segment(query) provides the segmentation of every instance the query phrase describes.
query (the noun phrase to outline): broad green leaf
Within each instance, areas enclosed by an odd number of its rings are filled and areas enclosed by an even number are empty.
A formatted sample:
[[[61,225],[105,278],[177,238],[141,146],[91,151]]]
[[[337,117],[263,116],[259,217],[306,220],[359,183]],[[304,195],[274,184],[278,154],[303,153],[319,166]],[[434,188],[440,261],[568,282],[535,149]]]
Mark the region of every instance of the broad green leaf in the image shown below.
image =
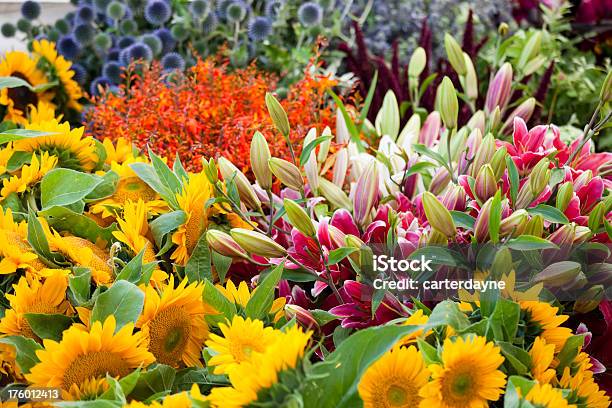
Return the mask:
[[[413,147],[414,151],[420,154],[430,158],[434,160],[444,167],[447,168],[448,164],[444,157],[438,153],[426,147],[425,145],[421,144],[414,144]]]
[[[520,306],[516,303],[499,297],[496,302],[493,312],[490,316],[488,321],[490,330],[492,331],[495,340],[512,342],[516,335],[520,318]]]
[[[61,340],[63,331],[69,328],[72,323],[72,319],[67,316],[59,314],[50,314],[26,313],[24,316],[33,332],[41,339],[49,339],[57,341]]]
[[[528,374],[531,360],[529,353],[523,349],[515,346],[508,342],[501,341],[496,343],[501,349],[503,355],[518,375],[523,375]]]
[[[170,393],[176,374],[176,370],[169,366],[161,364],[159,364],[152,369],[141,372],[136,384],[133,389],[128,395],[132,399],[141,400],[145,400],[151,396],[157,394]]]
[[[137,162],[129,165],[132,170],[136,173],[139,178],[155,191],[167,202],[169,206],[175,210],[179,208],[178,202],[175,195],[160,179],[153,166],[145,163]]]
[[[510,240],[506,244],[508,248],[516,250],[528,251],[530,250],[553,249],[558,248],[555,244],[545,239],[530,235],[522,235],[518,237]]]
[[[350,247],[340,247],[329,252],[327,263],[327,265],[334,265],[340,262],[348,256],[353,253],[359,250],[358,248]]]
[[[499,233],[501,221],[501,212],[502,208],[501,203],[501,192],[499,189],[494,196],[491,205],[489,220],[489,235],[493,243],[497,243],[499,240]]]
[[[0,343],[11,345],[16,349],[16,362],[22,372],[26,374],[29,373],[30,369],[40,361],[36,355],[36,351],[42,349],[42,346],[33,340],[22,336],[8,336],[6,337],[0,337]]]
[[[20,140],[26,138],[32,138],[51,135],[56,134],[55,132],[47,132],[39,131],[16,128],[12,129],[6,130],[0,133],[0,145],[2,145],[12,141]],[[31,157],[32,155],[31,153],[27,154]]]
[[[149,223],[149,226],[157,246],[161,248],[163,243],[163,238],[166,234],[175,230],[186,221],[186,216],[185,211],[179,210],[160,215],[159,217]]]
[[[464,269],[470,269],[462,255],[458,252],[442,246],[425,246],[414,251],[409,257],[409,259],[420,259],[422,255],[427,260],[431,260],[431,263],[437,265],[445,265],[457,267]]]
[[[522,401],[521,396],[526,396],[536,382],[527,379],[521,376],[509,376],[504,399],[504,408],[534,408],[531,404],[526,401]]]
[[[508,176],[510,187],[510,191],[511,201],[514,206],[517,200],[519,185],[519,174],[516,165],[512,159],[511,155],[506,155],[506,165],[508,172]]]
[[[76,267],[78,268],[73,268],[73,272],[72,276],[69,276],[69,285],[70,291],[75,300],[77,305],[81,305],[89,301],[90,297],[91,275],[91,271],[87,268],[80,268]]]
[[[546,220],[554,223],[565,224],[569,223],[569,220],[565,214],[555,207],[545,204],[541,204],[537,206],[532,208],[527,208],[527,212],[531,215],[540,215]]]
[[[0,76],[0,89],[9,88],[25,87],[31,90],[33,89],[32,85],[24,79],[18,77],[12,76]]]
[[[64,401],[54,402],[53,406],[60,408],[121,408],[124,404],[120,401],[115,401],[103,399],[97,399],[99,400],[79,401]]]
[[[245,310],[247,317],[255,319],[261,319],[267,316],[274,300],[275,290],[281,278],[284,267],[284,262],[274,268],[265,276],[254,291],[246,306]]]
[[[224,296],[215,286],[210,280],[204,280],[203,298],[205,303],[211,306],[223,316],[229,320],[236,314],[236,305]]]
[[[302,165],[304,165],[310,156],[310,155],[318,145],[328,140],[332,139],[332,136],[320,136],[313,140],[304,147],[300,155],[299,162]]]
[[[125,280],[118,280],[107,291],[99,295],[92,310],[91,317],[92,322],[97,321],[104,322],[108,316],[114,315],[117,324],[117,331],[126,324],[131,322],[135,323],[139,317],[143,307],[144,301],[144,293],[135,285]]]
[[[158,177],[161,182],[171,193],[176,194],[180,193],[182,189],[182,185],[178,177],[172,171],[163,161],[161,158],[151,151],[150,147],[148,152],[154,169]]]
[[[88,217],[77,213],[65,207],[57,206],[52,207],[40,212],[40,215],[44,216],[51,227],[58,231],[62,232],[66,231],[74,235],[88,240],[94,243],[100,243],[106,245],[116,240],[111,233],[117,229],[115,223],[107,227],[101,227],[95,221]]]
[[[152,273],[158,264],[155,262],[148,263],[143,265],[144,247],[135,257],[130,260],[116,276],[115,281],[124,280],[128,281],[137,285],[142,284],[148,284],[150,280]]]
[[[419,174],[428,173],[428,169],[434,168],[438,167],[433,163],[429,162],[419,162],[414,164],[406,171],[405,176],[407,177],[415,174]]]
[[[467,229],[473,229],[475,222],[475,218],[463,212],[452,210],[450,212],[454,222],[456,226],[461,227]]]
[[[125,403],[125,396],[131,393],[136,385],[141,374],[141,370],[138,368],[126,376],[117,381],[117,380],[111,377],[107,373],[107,382],[114,384],[113,389],[109,389],[100,396],[99,399],[110,399],[117,400],[118,398]]]
[[[559,353],[557,357],[559,362],[556,368],[557,374],[562,375],[564,368],[568,366],[573,361],[580,351],[583,345],[584,341],[584,335],[573,335],[567,339],[562,349]]]
[[[109,171],[104,174],[100,183],[85,197],[85,201],[95,201],[103,199],[108,197],[114,194],[116,190],[119,180],[119,176],[115,171]]]
[[[456,302],[449,300],[444,300],[434,307],[425,326],[426,330],[439,327],[450,326],[457,331],[460,331],[469,326],[470,322],[466,315],[460,310]]]
[[[41,200],[43,209],[47,209],[53,206],[63,206],[71,204],[83,199],[95,189],[103,180],[101,177],[64,168],[56,168],[47,173],[43,178],[41,182]]]
[[[198,282],[207,279],[213,282],[213,278],[211,264],[211,255],[206,238],[206,234],[202,234],[193,250],[185,267],[185,275],[190,282]]]
[[[423,339],[419,337],[417,340],[418,348],[422,355],[424,360],[427,365],[431,364],[440,363],[440,357],[438,356],[438,352],[436,348],[427,342]]]
[[[232,258],[222,255],[215,251],[211,251],[212,261],[214,267],[220,282],[222,285],[225,281],[225,277],[231,266],[232,262]]]
[[[27,228],[28,234],[27,239],[29,243],[38,255],[41,256],[43,261],[47,259],[47,262],[55,264],[58,266],[62,265],[66,266],[64,257],[59,254],[51,252],[48,242],[41,224],[31,209],[28,214],[28,224]]]

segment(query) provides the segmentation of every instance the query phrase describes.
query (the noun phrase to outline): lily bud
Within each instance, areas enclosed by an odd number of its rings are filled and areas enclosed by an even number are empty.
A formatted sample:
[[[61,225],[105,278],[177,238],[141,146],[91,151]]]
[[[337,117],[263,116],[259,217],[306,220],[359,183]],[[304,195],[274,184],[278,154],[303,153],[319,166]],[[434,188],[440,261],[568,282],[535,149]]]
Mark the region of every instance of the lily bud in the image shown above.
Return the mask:
[[[492,131],[496,130],[501,121],[501,111],[499,106],[496,106],[490,118],[490,127],[491,131]]]
[[[440,114],[436,111],[432,111],[427,117],[419,133],[418,142],[428,147],[432,147],[434,143],[439,137],[441,126],[441,119]]]
[[[347,143],[350,139],[350,135],[348,130],[347,125],[341,110],[337,108],[336,113],[336,139],[339,144]]]
[[[574,244],[580,244],[586,242],[590,236],[591,236],[592,232],[589,227],[577,225],[575,229],[574,242]]]
[[[561,227],[548,236],[548,240],[554,244],[561,248],[570,246],[574,242],[576,230],[576,223],[569,223],[571,224],[566,224]]]
[[[319,146],[319,151],[317,157],[317,161],[320,163],[324,163],[327,158],[331,144],[331,139],[330,139],[323,141]],[[322,136],[332,136],[331,129],[327,126],[326,126],[323,131],[321,135]]]
[[[288,140],[289,135],[290,131],[290,127],[287,115],[285,111],[280,103],[272,94],[268,92],[265,97],[265,102],[269,113],[275,126],[284,137]]]
[[[456,91],[452,82],[449,78],[445,76],[438,88],[437,93],[438,101],[437,105],[439,109],[442,120],[447,129],[452,129],[457,127],[458,109],[458,101]]]
[[[592,170],[589,169],[581,173],[577,178],[573,180],[574,191],[578,191],[583,187],[587,185],[593,178],[593,174]]]
[[[564,212],[567,208],[574,194],[573,186],[571,182],[568,181],[561,185],[558,190],[556,198],[556,206],[560,211]]]
[[[268,191],[272,186],[272,174],[268,166],[268,161],[271,157],[271,156],[268,144],[264,136],[259,132],[255,132],[251,142],[250,151],[250,155],[251,167],[258,183],[261,188]]]
[[[309,184],[310,188],[314,195],[316,195],[318,190],[319,180],[318,169],[318,165],[315,153],[314,151],[310,153],[309,157],[306,158],[305,163],[301,163],[304,169],[305,174]],[[307,146],[308,144],[316,139],[316,128],[311,128],[304,139],[303,147]]]
[[[319,190],[320,192],[334,208],[344,208],[350,210],[352,207],[352,203],[344,191],[340,187],[324,178],[319,179]]]
[[[285,248],[278,244],[270,238],[265,235],[258,232],[240,228],[235,228],[230,231],[231,236],[246,252],[269,258],[276,258],[285,256],[287,252]]]
[[[299,169],[293,164],[285,160],[272,157],[268,162],[269,168],[274,175],[285,185],[293,190],[300,191],[304,185],[303,179]]]
[[[436,229],[431,229],[427,237],[426,243],[429,245],[444,246],[448,245],[448,240],[446,236],[441,232]]]
[[[359,225],[364,226],[369,216],[372,209],[376,203],[379,197],[379,178],[378,169],[376,163],[371,163],[365,170],[358,179],[355,187],[353,207],[353,212],[355,220]]]
[[[211,159],[207,161],[206,159],[202,159],[203,172],[204,172],[206,176],[210,183],[214,185],[218,182],[218,172],[217,167],[213,159]]]
[[[485,121],[486,119],[484,111],[480,110],[477,110],[468,121],[467,123],[467,127],[473,130],[478,129],[479,130],[481,135],[485,133]]]
[[[410,78],[415,78],[419,77],[425,68],[427,60],[426,53],[422,47],[417,47],[414,51],[409,61],[408,70],[408,74]]]
[[[509,28],[508,24],[504,22],[502,22],[498,27],[498,33],[503,37],[504,37],[508,34]]]
[[[604,286],[600,285],[596,285],[591,287],[580,295],[574,304],[573,311],[580,313],[587,313],[593,310],[598,307],[602,300],[604,296]]]
[[[451,215],[447,208],[437,199],[437,197],[430,192],[423,192],[422,201],[427,220],[432,227],[448,237],[454,237],[456,234],[456,229]]]
[[[533,199],[537,198],[544,190],[550,180],[551,172],[549,168],[550,161],[548,159],[544,158],[537,163],[534,167],[529,177],[529,184],[531,191],[533,195]]]
[[[236,166],[224,157],[220,157],[218,160],[219,169],[225,181],[233,180],[236,185],[240,198],[247,206],[254,209],[258,209],[261,207],[261,203],[254,191],[248,179]]]
[[[513,262],[511,253],[508,247],[501,247],[496,253],[491,266],[491,272],[492,276],[496,279],[501,279],[504,275],[508,276],[513,269]]]
[[[409,119],[400,133],[397,139],[396,144],[398,148],[403,149],[408,152],[410,152],[413,144],[419,134],[421,126],[421,120],[418,114],[414,113]]]
[[[603,285],[605,287],[609,287],[612,283],[612,264],[608,263],[596,263],[598,264],[589,265],[589,282],[596,285],[599,284]]]
[[[491,161],[496,150],[495,140],[492,134],[488,133],[482,141],[477,151],[471,166],[470,172],[472,177],[476,177],[477,174],[480,168]]]
[[[453,68],[459,76],[465,76],[467,72],[467,68],[461,47],[457,42],[450,34],[446,33],[444,39],[444,44],[448,60]]]
[[[435,195],[439,194],[447,187],[451,180],[451,176],[448,171],[445,167],[439,167],[436,171],[431,181],[429,190]]]
[[[600,98],[604,103],[609,102],[612,98],[612,71],[609,71],[605,79],[600,92]]]
[[[594,233],[596,233],[598,229],[603,222],[606,212],[606,202],[599,202],[591,211],[588,218],[588,228]]]
[[[573,282],[581,271],[581,266],[579,263],[571,261],[561,261],[548,266],[532,278],[534,283],[538,283],[543,282],[548,287],[561,287]]]
[[[396,96],[392,90],[389,90],[385,95],[382,106],[375,119],[375,127],[378,134],[382,136],[387,134],[394,141],[396,140],[399,133],[400,123],[400,114],[398,102]]]
[[[233,258],[243,258],[248,259],[248,255],[230,235],[219,230],[209,229],[206,233],[206,239],[209,246],[212,249],[216,252],[222,255]]]
[[[495,175],[496,180],[499,180],[503,175],[506,168],[506,160],[505,160],[507,153],[507,149],[505,146],[498,149],[494,154],[492,158],[490,163]]]
[[[508,63],[504,63],[491,82],[488,89],[485,104],[485,108],[488,113],[493,113],[496,107],[499,107],[502,111],[505,109],[510,97],[511,91],[513,73],[512,70],[512,66]]]
[[[349,157],[348,150],[346,147],[339,150],[336,155],[336,159],[334,164],[332,180],[335,185],[341,187],[345,184],[344,183],[348,168],[348,159]]]
[[[535,215],[528,221],[523,234],[530,235],[538,237],[542,237],[543,233],[544,223],[544,218],[540,215]]]
[[[289,220],[290,224],[305,235],[309,237],[314,237],[316,234],[316,230],[309,215],[306,212],[300,205],[291,200],[285,198],[283,202],[286,213]]]
[[[502,128],[502,133],[509,130],[513,129],[514,119],[518,117],[522,118],[526,123],[530,119],[533,113],[535,108],[536,102],[535,98],[531,97],[524,101],[511,112],[508,116]]]
[[[460,186],[453,184],[447,189],[441,199],[441,201],[446,208],[452,210],[464,211],[466,202],[466,194],[464,189]]]
[[[358,237],[354,235],[350,234],[346,234],[344,239],[346,247],[359,249],[348,256],[353,262],[360,266],[361,266],[361,256],[360,251],[365,248],[367,248],[364,242]]]
[[[489,198],[483,205],[480,210],[474,224],[474,236],[478,243],[482,243],[486,242],[489,238],[489,222],[490,214],[492,203],[493,198]]]
[[[514,237],[522,234],[526,227],[529,217],[527,211],[523,209],[520,209],[513,212],[510,216],[506,218],[501,221],[499,233],[503,237],[511,236]]]
[[[497,190],[497,185],[495,175],[493,170],[491,166],[488,164],[481,167],[476,177],[475,182],[475,189],[474,193],[479,200],[483,202],[494,195]]]
[[[476,100],[478,97],[478,81],[476,72],[472,61],[468,54],[464,52],[463,55],[467,71],[464,80],[464,89],[467,96],[470,100]]]
[[[310,311],[301,307],[297,305],[291,304],[287,304],[285,307],[286,316],[288,320],[295,318],[298,324],[302,327],[307,330],[319,330],[320,328],[318,323]]]

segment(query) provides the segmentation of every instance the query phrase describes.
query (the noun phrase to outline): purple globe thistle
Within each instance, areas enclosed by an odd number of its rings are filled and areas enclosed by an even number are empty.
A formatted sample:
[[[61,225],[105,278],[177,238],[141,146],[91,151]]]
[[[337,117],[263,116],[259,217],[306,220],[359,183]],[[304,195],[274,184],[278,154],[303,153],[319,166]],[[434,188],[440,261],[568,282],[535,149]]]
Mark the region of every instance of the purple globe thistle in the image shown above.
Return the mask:
[[[226,19],[231,22],[239,22],[245,19],[248,13],[247,5],[243,2],[238,0],[239,1],[234,1],[229,4],[226,9],[225,12]]]
[[[144,15],[146,20],[151,24],[156,26],[160,26],[170,19],[172,12],[171,7],[165,1],[161,0],[151,0],[146,4]]]
[[[180,54],[174,52],[170,52],[163,57],[161,61],[163,69],[166,71],[176,70],[183,71],[185,68],[185,61]]]
[[[210,12],[210,2],[207,0],[193,0],[190,4],[190,9],[191,13],[195,15],[197,17],[203,17],[209,14]]]
[[[168,53],[174,49],[176,45],[176,42],[171,33],[169,29],[165,28],[160,28],[156,30],[155,29],[154,34],[162,41],[162,54]]]
[[[39,3],[31,0],[26,0],[28,1],[23,2],[21,8],[21,13],[23,17],[29,20],[33,20],[37,19],[40,15],[41,11],[41,7]]]
[[[284,7],[285,3],[283,0],[269,0],[271,1],[267,1],[265,7],[264,12],[266,16],[272,19],[276,19],[280,13],[281,9]]]
[[[109,61],[103,66],[102,73],[103,77],[108,78],[110,82],[117,84],[121,82],[122,80],[121,76],[122,72],[122,67],[118,62],[114,61]]]
[[[130,64],[130,47],[124,49],[119,52],[118,62],[123,66],[126,66]]]
[[[107,6],[106,11],[107,16],[114,20],[119,20],[123,18],[126,14],[127,10],[125,5],[124,4],[120,2],[115,0],[116,1],[113,1]]]
[[[109,4],[110,4],[111,0],[93,0],[93,4],[97,11],[101,13],[104,13]]]
[[[149,46],[141,42],[137,42],[128,48],[129,52],[129,58],[132,60],[140,60],[151,61],[153,58],[153,53]]]
[[[13,24],[9,23],[4,23],[0,28],[0,30],[3,36],[8,38],[13,37],[16,33],[16,28]]]
[[[79,84],[81,85],[85,84],[85,83],[87,79],[87,72],[85,68],[80,64],[76,63],[73,63],[71,67],[72,71],[74,71],[74,75],[73,79]]]
[[[125,49],[127,48],[136,42],[135,38],[131,36],[123,36],[118,40],[117,45],[120,49]]]
[[[76,15],[77,19],[81,22],[88,23],[92,22],[95,18],[95,12],[93,8],[89,5],[84,5],[80,6],[76,13]]]
[[[140,41],[141,41],[151,48],[151,51],[152,49],[154,55],[160,55],[162,51],[163,47],[163,45],[161,39],[154,34],[145,34],[140,37]]]
[[[71,35],[68,35],[61,37],[58,43],[58,50],[60,54],[69,59],[76,59],[81,52],[81,46],[77,40]]]
[[[60,19],[56,21],[54,25],[57,30],[62,34],[68,34],[70,31],[70,23],[65,19]]]
[[[119,29],[122,34],[127,35],[134,34],[138,31],[138,26],[135,20],[131,19],[124,19],[120,22],[119,27]]]
[[[74,27],[73,34],[75,39],[81,44],[86,45],[92,42],[96,33],[94,27],[88,24],[80,24]]]
[[[216,14],[212,12],[211,12],[203,19],[201,25],[201,29],[204,34],[208,34],[215,30],[217,27],[219,22]]]
[[[100,88],[105,88],[112,84],[111,83],[108,78],[102,76],[98,76],[100,77],[95,78],[90,85],[90,94],[93,96],[100,96]]]
[[[97,34],[94,38],[93,42],[96,47],[100,49],[105,51],[110,49],[112,46],[112,42],[113,44],[112,38],[109,34],[102,32]]]
[[[306,2],[299,7],[298,12],[298,18],[301,24],[305,26],[315,26],[321,23],[323,15],[323,11],[320,5],[314,2]]]
[[[262,41],[270,35],[272,31],[272,21],[268,17],[258,16],[249,21],[248,30],[249,37],[255,41]]]
[[[111,48],[108,52],[106,56],[106,60],[109,61],[119,61],[119,58],[121,50],[118,48]]]

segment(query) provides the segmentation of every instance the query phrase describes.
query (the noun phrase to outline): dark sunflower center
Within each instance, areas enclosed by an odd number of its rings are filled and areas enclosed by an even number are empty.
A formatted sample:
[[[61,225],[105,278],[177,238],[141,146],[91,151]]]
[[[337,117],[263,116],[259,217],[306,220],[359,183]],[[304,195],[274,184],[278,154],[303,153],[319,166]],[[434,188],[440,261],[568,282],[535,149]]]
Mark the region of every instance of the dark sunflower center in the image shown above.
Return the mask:
[[[185,311],[183,307],[169,307],[158,314],[150,323],[150,337],[149,348],[152,353],[160,363],[176,366],[181,360],[184,351],[187,345],[191,331],[191,327],[189,315]]]
[[[38,101],[38,97],[36,93],[24,86],[20,86],[22,87],[8,88],[8,97],[13,101],[14,107],[24,113],[26,112],[26,108],[31,104],[37,106]],[[11,76],[19,78],[29,83],[24,75],[19,72],[13,72]]]
[[[126,375],[131,371],[120,356],[111,352],[100,352],[91,352],[76,358],[65,371],[63,378],[62,388],[68,390],[73,384],[80,385],[93,378],[100,378],[108,374],[113,377],[122,377]]]

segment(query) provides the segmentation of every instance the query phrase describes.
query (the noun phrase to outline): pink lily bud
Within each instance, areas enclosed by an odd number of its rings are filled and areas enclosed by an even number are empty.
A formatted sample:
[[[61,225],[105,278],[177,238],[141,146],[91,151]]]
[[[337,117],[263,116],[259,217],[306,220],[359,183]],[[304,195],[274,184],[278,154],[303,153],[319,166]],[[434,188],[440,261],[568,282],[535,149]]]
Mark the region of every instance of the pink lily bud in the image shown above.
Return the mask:
[[[530,235],[538,237],[542,237],[543,233],[544,223],[543,217],[540,215],[534,215],[527,223],[525,229],[523,232],[526,235]]]
[[[210,247],[216,252],[227,257],[248,259],[248,255],[229,234],[227,234],[219,230],[209,229],[206,233],[206,240]]]
[[[581,271],[581,266],[579,263],[571,261],[562,261],[550,265],[545,268],[532,279],[534,283],[544,282],[547,287],[561,287],[573,282]]]
[[[508,217],[502,220],[500,226],[499,232],[501,237],[505,237],[510,236],[514,237],[522,234],[529,220],[529,217],[527,211],[523,209],[520,209],[515,211]]]
[[[451,177],[448,171],[445,167],[440,167],[435,173],[432,179],[430,186],[430,190],[433,194],[438,195],[444,190],[451,180]]]
[[[451,185],[445,192],[441,198],[441,202],[443,203],[445,207],[451,210],[463,211],[465,209],[466,201],[466,195],[465,191],[461,186],[455,185]]]
[[[581,294],[576,301],[574,305],[573,310],[579,313],[587,313],[593,310],[598,307],[602,300],[605,294],[604,290],[604,286],[600,285],[596,285],[591,287]],[[600,365],[595,369],[601,370],[602,364],[595,360]],[[597,373],[594,368],[596,364],[593,364],[594,367],[592,369]],[[605,370],[605,367],[602,368]],[[592,358],[591,361],[593,363]]]
[[[305,329],[308,330],[319,330],[320,328],[318,323],[314,317],[311,312],[305,309],[300,306],[292,304],[286,304],[285,307],[285,312],[288,319],[296,318],[297,323]]]
[[[220,157],[218,160],[218,166],[224,180],[233,180],[236,185],[241,201],[249,207],[253,209],[259,209],[261,206],[261,202],[255,193],[249,180],[234,164],[224,157]]]
[[[508,63],[504,63],[491,82],[488,89],[485,104],[485,109],[489,114],[493,113],[496,107],[499,107],[502,112],[505,109],[509,100],[511,93],[512,81],[513,75],[512,66]]]
[[[496,151],[491,160],[490,164],[492,168],[495,175],[496,180],[500,179],[504,173],[506,168],[506,163],[507,147],[501,147]]]
[[[377,201],[380,193],[379,188],[379,180],[378,169],[376,163],[371,163],[360,176],[356,184],[354,195],[353,211],[355,220],[359,225],[364,226],[370,215],[370,213]]]
[[[480,210],[474,224],[474,235],[478,243],[483,243],[487,241],[489,237],[489,220],[492,202],[493,198],[489,198],[484,204]]]
[[[518,117],[522,119],[526,122],[530,119],[532,115],[535,108],[536,102],[535,98],[530,97],[514,109],[507,118],[502,128],[502,134],[513,129],[514,119]]]
[[[433,110],[427,117],[419,134],[418,142],[428,147],[432,147],[435,141],[438,140],[441,127],[441,118],[439,112]]]
[[[299,169],[292,163],[282,159],[272,157],[274,158],[269,159],[268,164],[271,171],[283,184],[292,189],[298,191],[302,189],[304,185],[303,179]]]
[[[470,175],[475,178],[477,174],[481,167],[490,162],[496,150],[495,141],[493,136],[490,132],[483,140],[477,150],[470,170]]]
[[[353,206],[351,202],[346,194],[340,187],[324,178],[319,179],[319,190],[322,195],[326,198],[333,208],[344,208],[349,209]]]
[[[497,185],[495,176],[494,172],[492,168],[488,163],[480,168],[476,177],[475,182],[475,190],[474,192],[477,198],[483,202],[494,195],[497,190]]]
[[[456,229],[451,215],[449,211],[438,199],[435,195],[430,192],[424,192],[422,196],[422,202],[426,217],[430,225],[447,237],[454,237],[456,234]]]
[[[347,148],[343,148],[338,151],[336,155],[336,159],[333,168],[333,175],[332,180],[335,185],[341,188],[343,186],[348,168],[348,157],[349,157]]]
[[[485,130],[485,113],[481,110],[477,110],[468,121],[466,126],[472,130],[477,129],[481,130],[480,131],[481,135],[484,134]]]
[[[235,228],[230,231],[231,236],[246,252],[251,253],[268,258],[276,258],[285,256],[287,252],[286,249],[267,236],[258,232],[240,228]]]

